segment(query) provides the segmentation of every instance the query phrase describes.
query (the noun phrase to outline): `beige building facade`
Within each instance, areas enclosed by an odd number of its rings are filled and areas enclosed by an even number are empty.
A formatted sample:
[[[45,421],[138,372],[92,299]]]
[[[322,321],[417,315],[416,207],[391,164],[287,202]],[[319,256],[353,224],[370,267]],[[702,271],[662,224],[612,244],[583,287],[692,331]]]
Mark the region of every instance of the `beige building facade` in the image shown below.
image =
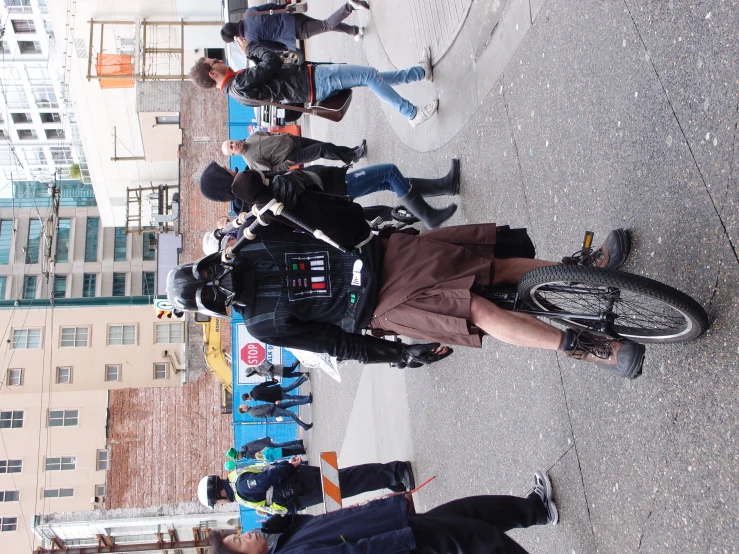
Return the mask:
[[[184,324],[176,320],[159,320],[152,305],[137,306],[29,308],[0,311],[0,326],[8,329],[9,342],[0,344],[0,356],[7,371],[3,377],[0,398],[0,551],[7,552],[28,552],[40,544],[30,529],[32,516],[50,513],[99,509],[105,506],[106,473],[110,463],[106,432],[109,389],[130,387],[157,387],[179,385],[181,352],[184,340]]]

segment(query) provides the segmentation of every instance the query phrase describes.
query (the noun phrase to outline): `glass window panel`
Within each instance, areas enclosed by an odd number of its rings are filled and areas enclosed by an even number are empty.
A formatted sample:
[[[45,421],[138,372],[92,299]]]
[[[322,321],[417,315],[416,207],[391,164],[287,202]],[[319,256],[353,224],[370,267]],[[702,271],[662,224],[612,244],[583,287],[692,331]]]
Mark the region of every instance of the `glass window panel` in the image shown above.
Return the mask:
[[[97,470],[107,470],[108,466],[109,458],[107,450],[99,450],[97,453],[97,462],[96,464]]]
[[[13,122],[17,124],[32,123],[32,115],[27,112],[18,112],[10,114],[12,118]]]
[[[72,376],[72,367],[56,367],[56,383],[61,384],[66,384],[71,382]]]
[[[85,262],[92,262],[97,261],[98,257],[99,222],[99,218],[88,218],[86,225]]]
[[[8,532],[17,530],[17,517],[13,516],[5,516],[0,518],[0,532]]]
[[[40,44],[38,41],[22,41],[18,40],[18,46],[21,54],[38,54],[42,52]]]
[[[49,410],[49,427],[70,426],[76,426],[78,423],[78,410]]]
[[[8,109],[26,109],[30,107],[30,103],[24,86],[21,84],[9,84],[4,85],[4,92]]]
[[[24,140],[35,140],[39,138],[35,130],[31,129],[18,129],[17,132],[19,139]]]
[[[115,227],[114,252],[114,261],[126,261],[127,257],[127,237],[124,227]]]
[[[132,345],[136,344],[136,325],[110,325],[108,328],[108,345]]]
[[[61,146],[57,147],[53,146],[49,148],[52,156],[53,161],[59,166],[66,166],[71,165],[74,161],[72,154],[71,147],[67,146]]]
[[[62,263],[69,261],[69,250],[71,227],[71,219],[64,218],[58,220],[58,227],[56,237],[56,261]]]
[[[168,365],[165,363],[155,363],[154,366],[154,379],[166,379],[168,374]]]
[[[32,299],[36,298],[37,280],[38,282],[37,276],[26,276],[24,279],[23,289],[22,296],[23,299]]]
[[[0,474],[4,474],[19,473],[22,471],[22,460],[18,459],[12,459],[8,460],[0,460]]]
[[[1,277],[0,278],[0,300],[6,299],[5,298],[6,293],[7,277],[3,276]]]
[[[23,369],[9,369],[7,375],[7,386],[18,386],[22,385],[23,375]]]
[[[121,369],[121,365],[106,365],[105,370],[105,381],[116,381],[120,380]]]
[[[13,331],[13,348],[26,349],[39,348],[41,341],[41,329],[17,329]]]
[[[53,112],[43,112],[39,113],[42,123],[60,123],[61,119],[60,114]]]
[[[26,249],[25,262],[27,264],[33,264],[38,263],[41,242],[42,228],[42,222],[37,219],[32,219],[29,223],[28,240]]]
[[[142,272],[142,295],[150,296],[155,294],[155,272]]]
[[[96,297],[96,286],[97,274],[84,274],[83,279],[83,297]]]
[[[61,347],[84,347],[88,346],[88,341],[89,327],[63,327],[61,330]]]
[[[170,324],[156,324],[155,331],[155,343],[182,343],[183,341],[182,324],[178,323],[172,323]]]
[[[0,220],[0,264],[8,264],[10,255],[10,250],[13,233],[13,220]]]
[[[20,495],[18,490],[5,490],[0,492],[0,502],[11,502],[18,501]]]
[[[23,424],[23,411],[4,411],[0,412],[0,428],[21,428]]]
[[[126,296],[126,273],[113,273],[113,279],[112,296]]]
[[[54,275],[54,288],[53,292],[54,298],[66,298],[67,276],[63,275]]]
[[[151,232],[143,232],[143,260],[148,261],[156,259],[156,237],[155,233]]]

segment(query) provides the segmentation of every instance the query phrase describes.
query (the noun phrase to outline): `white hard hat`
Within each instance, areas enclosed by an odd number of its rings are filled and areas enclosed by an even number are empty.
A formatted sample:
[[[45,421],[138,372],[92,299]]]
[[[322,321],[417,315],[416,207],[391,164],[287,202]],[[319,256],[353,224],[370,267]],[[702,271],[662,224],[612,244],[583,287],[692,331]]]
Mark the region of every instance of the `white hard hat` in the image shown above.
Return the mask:
[[[207,232],[203,237],[203,249],[205,254],[209,255],[219,251],[220,249],[220,243],[219,239],[215,236],[214,232]]]
[[[198,499],[204,506],[213,508],[217,500],[217,492],[219,485],[219,479],[217,475],[209,475],[202,478],[198,484],[197,493]]]

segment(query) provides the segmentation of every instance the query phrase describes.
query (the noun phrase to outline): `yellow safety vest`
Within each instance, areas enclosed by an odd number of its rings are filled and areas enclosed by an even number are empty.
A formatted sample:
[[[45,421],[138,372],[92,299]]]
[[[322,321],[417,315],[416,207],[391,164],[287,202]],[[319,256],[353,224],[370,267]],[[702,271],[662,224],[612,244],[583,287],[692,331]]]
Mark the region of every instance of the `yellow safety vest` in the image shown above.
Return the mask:
[[[228,479],[235,496],[236,501],[241,505],[247,508],[257,510],[272,515],[284,515],[288,513],[288,508],[282,506],[274,502],[269,505],[267,505],[265,500],[257,502],[250,501],[240,497],[236,485],[238,478],[244,473],[260,473],[268,469],[270,465],[254,464],[233,471],[228,474]]]

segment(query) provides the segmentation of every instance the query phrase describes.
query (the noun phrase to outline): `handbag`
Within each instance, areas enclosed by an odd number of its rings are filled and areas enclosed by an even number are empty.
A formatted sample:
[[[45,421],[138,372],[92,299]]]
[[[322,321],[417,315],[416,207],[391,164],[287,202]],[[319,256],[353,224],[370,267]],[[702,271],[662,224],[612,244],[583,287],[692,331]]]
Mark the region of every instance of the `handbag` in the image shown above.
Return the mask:
[[[283,13],[303,13],[307,11],[308,7],[306,2],[299,2],[301,3],[291,4],[287,5],[285,8],[279,9],[275,9],[253,12],[245,12],[244,17],[256,16],[271,15]]]
[[[313,104],[307,108],[286,104],[266,101],[249,98],[249,101],[257,104],[273,106],[281,109],[292,110],[317,116],[335,122],[340,122],[346,113],[351,103],[352,93],[352,89],[343,89],[330,97]]]

